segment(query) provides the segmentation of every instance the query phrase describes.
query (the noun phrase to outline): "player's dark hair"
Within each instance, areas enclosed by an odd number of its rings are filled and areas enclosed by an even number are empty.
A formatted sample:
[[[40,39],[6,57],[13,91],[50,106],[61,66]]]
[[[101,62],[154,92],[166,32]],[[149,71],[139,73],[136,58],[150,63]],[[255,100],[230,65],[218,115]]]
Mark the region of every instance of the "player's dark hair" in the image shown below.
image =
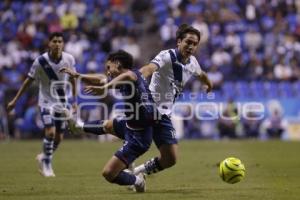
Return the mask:
[[[64,37],[62,32],[54,32],[50,34],[48,39],[49,39],[50,42],[54,37],[62,37],[64,41]]]
[[[178,39],[184,40],[183,39],[185,38],[187,33],[189,33],[197,35],[198,39],[199,42],[201,38],[201,34],[198,30],[191,26],[187,24],[181,24],[176,32],[176,41],[178,41]]]
[[[132,69],[133,67],[133,59],[132,55],[127,52],[123,50],[119,50],[115,52],[109,54],[107,58],[107,61],[115,62],[119,62],[121,67],[124,68],[128,69]]]

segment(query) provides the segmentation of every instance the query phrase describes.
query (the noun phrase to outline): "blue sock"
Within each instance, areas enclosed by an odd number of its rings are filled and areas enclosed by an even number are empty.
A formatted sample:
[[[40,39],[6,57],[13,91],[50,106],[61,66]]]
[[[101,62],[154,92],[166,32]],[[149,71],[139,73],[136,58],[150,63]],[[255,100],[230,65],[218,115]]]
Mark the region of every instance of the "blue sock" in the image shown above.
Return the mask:
[[[53,152],[57,149],[60,143],[61,142],[54,141],[53,146]]]
[[[148,161],[144,164],[146,172],[148,175],[154,173],[156,173],[163,170],[164,169],[160,166],[159,162],[158,157],[154,157],[156,158],[153,158]]]
[[[44,159],[46,163],[50,163],[52,158],[53,150],[53,144],[54,142],[52,138],[46,138],[46,136],[43,140],[43,147]]]
[[[136,179],[135,175],[122,171],[121,171],[113,181],[113,183],[115,183],[121,185],[134,185],[136,180]]]
[[[97,121],[92,121],[85,123],[84,122],[83,128],[84,132],[90,133],[98,135],[101,135],[106,134],[103,128],[103,124],[104,120],[95,120]]]

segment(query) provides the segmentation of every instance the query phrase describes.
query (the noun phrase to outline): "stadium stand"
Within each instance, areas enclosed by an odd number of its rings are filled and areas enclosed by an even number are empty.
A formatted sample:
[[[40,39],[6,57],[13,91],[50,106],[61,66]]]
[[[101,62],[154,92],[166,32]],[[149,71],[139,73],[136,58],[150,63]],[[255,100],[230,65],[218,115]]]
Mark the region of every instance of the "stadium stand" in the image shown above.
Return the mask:
[[[227,102],[229,98],[237,102],[257,101],[262,102],[267,107],[269,99],[277,99],[285,111],[281,114],[286,118],[299,119],[300,109],[300,80],[300,20],[300,5],[298,1],[280,0],[269,1],[231,0],[222,1],[199,0],[128,0],[81,0],[19,1],[6,0],[0,2],[0,39],[1,43],[0,52],[0,99],[1,109],[0,133],[5,132],[14,138],[15,129],[19,129],[20,133],[27,132],[35,128],[40,129],[34,108],[35,98],[34,89],[19,100],[14,116],[7,116],[3,109],[26,75],[34,59],[45,49],[46,41],[48,34],[55,31],[63,31],[66,37],[65,50],[73,55],[76,59],[76,69],[82,73],[104,71],[103,62],[108,52],[119,49],[123,49],[133,54],[138,68],[146,63],[161,49],[170,47],[170,43],[162,40],[160,30],[164,25],[164,32],[173,30],[175,26],[185,23],[192,24],[202,32],[203,39],[196,57],[204,70],[209,71],[214,68],[212,76],[219,77],[221,73],[220,85],[215,90],[215,102]],[[189,122],[190,129],[199,129],[200,120],[193,120],[195,127]],[[169,34],[170,40],[174,42],[174,34]],[[194,81],[192,81],[189,89],[193,88]],[[29,124],[30,119],[36,125]]]

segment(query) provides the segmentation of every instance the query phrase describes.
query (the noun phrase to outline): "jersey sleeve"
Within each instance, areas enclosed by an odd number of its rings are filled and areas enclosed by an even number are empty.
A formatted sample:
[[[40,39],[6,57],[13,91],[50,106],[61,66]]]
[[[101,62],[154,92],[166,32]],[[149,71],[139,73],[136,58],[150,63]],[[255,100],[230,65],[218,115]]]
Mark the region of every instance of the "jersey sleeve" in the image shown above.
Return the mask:
[[[168,51],[162,51],[153,59],[152,59],[150,63],[153,63],[159,67],[157,68],[164,68],[162,67],[166,66],[166,64],[171,62],[171,59]]]
[[[76,66],[75,68],[76,61],[75,63],[75,59],[71,54],[70,59],[70,65],[71,69],[72,69],[76,71]]]
[[[38,75],[38,69],[40,65],[37,57],[33,63],[27,75],[29,75],[27,76],[33,79],[36,79]]]

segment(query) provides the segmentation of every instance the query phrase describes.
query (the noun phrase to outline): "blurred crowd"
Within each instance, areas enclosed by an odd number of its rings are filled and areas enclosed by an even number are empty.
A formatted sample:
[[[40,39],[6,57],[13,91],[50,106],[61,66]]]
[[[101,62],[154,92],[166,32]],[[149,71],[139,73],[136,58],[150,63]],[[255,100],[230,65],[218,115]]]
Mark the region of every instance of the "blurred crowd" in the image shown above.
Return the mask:
[[[263,140],[274,138],[288,139],[288,121],[284,118],[283,109],[279,102],[275,100],[270,101],[265,112],[255,112],[251,111],[247,112],[240,104],[238,105],[231,99],[223,104],[222,105],[223,109],[216,112],[209,109],[201,111],[198,111],[199,115],[193,115],[191,119],[185,117],[190,115],[191,110],[187,106],[182,113],[183,118],[182,122],[185,129],[178,129],[177,132],[184,132],[183,137],[187,139],[253,139],[255,138]]]
[[[215,86],[215,90],[223,90],[227,83],[233,84],[243,82],[282,82],[290,84],[299,83],[300,71],[300,0],[294,0],[192,0],[50,0],[40,0],[22,1],[2,0],[0,4],[0,66],[0,102],[1,106],[0,137],[5,132],[15,133],[14,127],[18,127],[23,133],[26,128],[30,132],[43,130],[39,121],[36,106],[36,87],[33,88],[19,101],[14,115],[6,117],[4,106],[12,97],[23,81],[34,59],[47,48],[47,37],[51,32],[63,31],[65,35],[65,50],[73,55],[76,60],[76,69],[83,73],[104,72],[103,62],[108,52],[119,49],[124,49],[133,55],[137,68],[147,62],[162,49],[175,47],[175,33],[178,26],[182,23],[191,24],[201,32],[201,43],[196,56],[203,69],[207,71]],[[189,85],[188,89],[194,90],[198,88],[197,83],[192,81]],[[233,91],[230,85],[228,92]],[[293,85],[287,85],[288,89]]]

